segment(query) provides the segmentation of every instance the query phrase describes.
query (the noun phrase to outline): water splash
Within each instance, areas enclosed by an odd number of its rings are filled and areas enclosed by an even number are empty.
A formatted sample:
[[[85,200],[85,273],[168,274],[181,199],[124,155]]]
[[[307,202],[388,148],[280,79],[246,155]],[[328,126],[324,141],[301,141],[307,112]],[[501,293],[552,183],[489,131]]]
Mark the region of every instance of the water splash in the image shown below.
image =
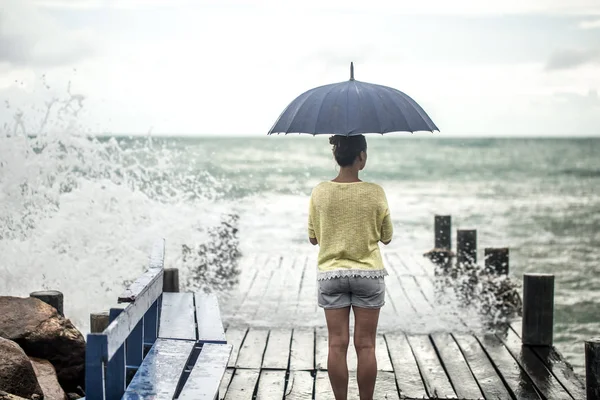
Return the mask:
[[[212,240],[208,227],[219,225],[218,214],[230,210],[226,201],[215,205],[213,200],[225,197],[229,187],[207,172],[192,167],[182,168],[185,149],[167,141],[153,141],[151,136],[136,138],[96,137],[89,135],[79,121],[84,110],[85,96],[73,92],[70,83],[63,97],[52,97],[41,107],[31,106],[30,110],[12,109],[9,101],[5,101],[6,110],[13,113],[13,124],[5,123],[0,133],[0,252],[3,256],[0,266],[0,294],[22,295],[44,287],[64,291],[66,312],[81,329],[87,329],[89,313],[110,307],[123,287],[123,282],[134,278],[145,269],[148,248],[157,237],[166,237],[169,267],[182,267],[181,246],[195,246]]]

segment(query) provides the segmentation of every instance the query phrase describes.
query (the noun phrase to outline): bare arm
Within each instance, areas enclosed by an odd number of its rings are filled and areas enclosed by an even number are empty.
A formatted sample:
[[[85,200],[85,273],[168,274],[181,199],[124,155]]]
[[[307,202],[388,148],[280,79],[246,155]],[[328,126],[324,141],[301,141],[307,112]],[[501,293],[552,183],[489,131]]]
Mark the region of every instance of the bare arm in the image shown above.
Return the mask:
[[[393,228],[390,215],[389,214],[384,217],[382,224],[381,233],[381,237],[380,241],[385,245],[387,245],[391,242],[393,234]]]

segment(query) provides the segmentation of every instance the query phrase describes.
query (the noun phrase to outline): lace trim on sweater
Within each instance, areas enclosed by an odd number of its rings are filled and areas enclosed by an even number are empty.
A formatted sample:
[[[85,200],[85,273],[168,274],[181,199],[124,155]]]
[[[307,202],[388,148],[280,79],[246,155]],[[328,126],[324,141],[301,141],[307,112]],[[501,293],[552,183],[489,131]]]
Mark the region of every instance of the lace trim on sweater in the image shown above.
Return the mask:
[[[388,275],[386,269],[371,270],[349,269],[340,269],[331,271],[319,272],[317,279],[318,281],[344,277],[353,277],[376,278],[380,278]]]

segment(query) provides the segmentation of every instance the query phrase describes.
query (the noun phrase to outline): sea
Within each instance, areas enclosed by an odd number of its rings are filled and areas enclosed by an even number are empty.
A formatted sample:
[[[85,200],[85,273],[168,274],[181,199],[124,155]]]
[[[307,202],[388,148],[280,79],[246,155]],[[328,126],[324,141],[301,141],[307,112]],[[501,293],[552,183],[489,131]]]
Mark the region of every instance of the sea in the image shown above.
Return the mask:
[[[55,289],[65,293],[65,313],[85,333],[88,329],[88,314],[108,308],[126,283],[144,270],[151,245],[158,238],[165,238],[167,266],[181,268],[184,279],[189,272],[182,249],[207,243],[211,233],[227,216],[236,215],[238,246],[243,255],[263,253],[285,255],[314,251],[308,243],[306,227],[309,195],[316,183],[334,178],[338,171],[326,136],[250,134],[224,137],[206,136],[191,137],[106,135],[97,136],[81,133],[74,126],[43,130],[34,136],[6,128],[0,132],[0,295],[27,296],[32,290]],[[368,163],[360,178],[382,185],[386,192],[396,234],[389,249],[420,254],[432,248],[434,215],[452,215],[453,229],[477,229],[480,260],[485,247],[510,247],[510,277],[520,283],[524,272],[539,272],[555,274],[555,345],[581,374],[584,364],[584,340],[600,334],[600,138],[448,138],[438,132],[424,135],[398,134],[368,136]]]

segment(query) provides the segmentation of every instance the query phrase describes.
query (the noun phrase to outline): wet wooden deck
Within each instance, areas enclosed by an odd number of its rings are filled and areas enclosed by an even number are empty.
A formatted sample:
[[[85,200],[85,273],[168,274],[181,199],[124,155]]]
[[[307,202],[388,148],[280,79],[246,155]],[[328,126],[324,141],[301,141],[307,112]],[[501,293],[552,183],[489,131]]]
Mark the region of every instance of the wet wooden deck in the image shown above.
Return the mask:
[[[435,277],[433,265],[422,257],[388,252],[385,257],[388,272],[386,304],[382,310],[379,334],[377,340],[378,376],[374,399],[585,399],[584,386],[557,351],[550,347],[521,346],[519,321],[501,326],[493,333],[484,331],[481,316],[472,310],[459,306]],[[327,376],[327,333],[323,312],[316,305],[316,270],[314,257],[304,255],[288,257],[262,255],[243,258],[241,264],[242,273],[239,287],[221,300],[228,342],[234,346],[225,377],[221,384],[221,398],[229,400],[260,399],[334,399]],[[349,399],[358,399],[356,376],[356,354],[351,344],[348,355],[350,374]]]

